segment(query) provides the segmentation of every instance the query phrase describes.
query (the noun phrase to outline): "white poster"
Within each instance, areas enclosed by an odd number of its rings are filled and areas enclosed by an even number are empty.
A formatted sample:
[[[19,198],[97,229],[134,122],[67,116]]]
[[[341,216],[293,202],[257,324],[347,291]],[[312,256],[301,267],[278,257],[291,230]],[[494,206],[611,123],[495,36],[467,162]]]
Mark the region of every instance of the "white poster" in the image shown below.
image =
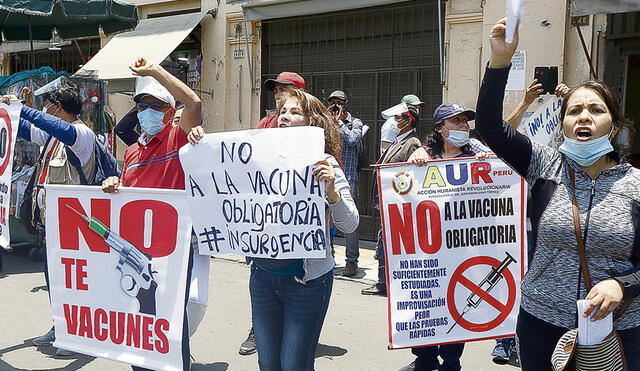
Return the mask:
[[[250,130],[208,134],[195,146],[187,145],[180,149],[180,158],[185,174],[185,182],[188,203],[198,238],[200,255],[230,254],[276,259],[305,258],[325,258],[329,236],[325,236],[325,204],[324,183],[317,180],[312,174],[316,162],[324,158],[324,132],[322,128],[305,126],[264,130]]]
[[[526,134],[534,141],[538,143],[551,146],[555,148],[559,147],[562,142],[563,138],[561,131],[560,118],[560,113],[563,100],[554,95],[535,111],[521,124],[526,131]]]
[[[517,50],[514,54],[511,60],[512,65],[510,69],[506,86],[504,90],[511,91],[520,91],[525,90],[526,78],[526,50]]]
[[[10,105],[0,104],[0,247],[5,249],[9,247],[10,241],[9,216],[11,184],[14,148],[16,141],[19,123],[19,118],[22,106],[19,102],[14,102]]]
[[[526,271],[526,182],[500,160],[494,158],[483,161],[463,158],[433,161],[422,167],[409,164],[382,166],[378,168],[380,199],[387,268],[390,348],[397,349],[513,336],[520,299],[520,283]]]
[[[51,305],[56,332],[55,347],[157,370],[182,370],[182,339],[188,257],[190,247],[191,225],[183,191],[139,188],[125,188],[115,194],[105,194],[99,187],[46,185],[46,215],[47,259],[49,272]]]

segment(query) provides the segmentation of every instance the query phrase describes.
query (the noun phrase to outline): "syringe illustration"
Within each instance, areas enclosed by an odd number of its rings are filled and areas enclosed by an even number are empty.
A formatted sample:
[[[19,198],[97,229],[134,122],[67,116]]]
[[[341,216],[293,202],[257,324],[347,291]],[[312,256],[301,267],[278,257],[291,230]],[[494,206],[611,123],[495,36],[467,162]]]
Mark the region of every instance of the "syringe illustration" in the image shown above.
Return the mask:
[[[508,266],[510,264],[517,261],[506,251],[507,256],[498,267],[492,267],[489,273],[481,282],[478,286],[479,288],[488,293],[494,288],[503,277],[503,272]],[[477,308],[483,299],[475,293],[473,291],[466,299],[467,303],[466,307],[456,320],[452,327],[447,332],[448,335],[451,331],[465,314],[472,308]]]
[[[90,218],[74,209],[70,205],[65,205],[89,223],[89,228],[102,237],[109,246],[119,254],[119,260],[116,268],[121,274],[120,286],[123,292],[129,296],[137,298],[139,303],[140,308],[139,312],[152,315],[156,314],[155,296],[157,285],[153,278],[153,273],[151,266],[151,256],[142,252],[134,245],[112,231],[96,218]]]

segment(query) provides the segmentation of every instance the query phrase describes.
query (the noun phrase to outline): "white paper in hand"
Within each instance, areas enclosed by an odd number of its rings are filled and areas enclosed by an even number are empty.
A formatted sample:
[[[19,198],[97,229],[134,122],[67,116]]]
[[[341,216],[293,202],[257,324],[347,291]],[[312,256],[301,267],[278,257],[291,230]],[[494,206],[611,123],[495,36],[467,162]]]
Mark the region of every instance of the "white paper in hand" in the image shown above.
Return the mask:
[[[515,33],[516,29],[520,25],[524,15],[524,0],[506,0],[506,24],[505,43],[513,43]]]
[[[613,330],[613,318],[611,313],[603,319],[593,322],[589,319],[596,313],[598,308],[592,312],[589,317],[583,317],[582,313],[584,313],[585,309],[591,302],[591,300],[577,300],[578,320],[578,345],[594,345],[602,342]]]

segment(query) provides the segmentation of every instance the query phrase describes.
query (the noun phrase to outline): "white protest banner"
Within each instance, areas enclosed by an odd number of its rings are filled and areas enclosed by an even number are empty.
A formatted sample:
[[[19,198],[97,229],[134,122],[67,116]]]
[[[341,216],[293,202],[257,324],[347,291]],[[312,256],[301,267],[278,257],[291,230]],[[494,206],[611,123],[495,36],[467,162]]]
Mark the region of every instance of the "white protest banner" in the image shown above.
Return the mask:
[[[556,148],[562,143],[562,135],[560,131],[560,113],[563,100],[554,95],[528,117],[523,124],[527,135],[534,141],[538,143],[551,146]]]
[[[56,332],[55,347],[157,370],[183,370],[182,353],[182,339],[188,257],[190,247],[191,225],[183,190],[125,188],[116,194],[105,194],[99,187],[46,185],[46,232],[51,304]]]
[[[0,103],[0,248],[9,248],[10,240],[9,219],[10,197],[14,149],[16,141],[19,123],[19,118],[22,106],[19,102],[12,102],[11,106]]]
[[[512,65],[509,71],[508,79],[504,90],[511,91],[521,91],[525,89],[526,84],[525,80],[526,64],[526,50],[518,50],[513,54],[511,61]]]
[[[325,216],[324,183],[319,181],[311,174],[315,163],[324,158],[324,131],[320,127],[298,127],[251,130],[208,134],[195,146],[187,145],[180,149],[180,160],[184,169],[188,203],[199,243],[200,255],[230,254],[277,259],[325,257],[328,238],[325,234]]]
[[[409,164],[382,166],[378,168],[381,212],[385,245],[389,319],[389,342],[392,349],[452,343],[510,336],[514,334],[520,296],[520,282],[526,270],[526,182],[502,162],[494,158],[477,162],[473,157],[433,161],[422,167]]]

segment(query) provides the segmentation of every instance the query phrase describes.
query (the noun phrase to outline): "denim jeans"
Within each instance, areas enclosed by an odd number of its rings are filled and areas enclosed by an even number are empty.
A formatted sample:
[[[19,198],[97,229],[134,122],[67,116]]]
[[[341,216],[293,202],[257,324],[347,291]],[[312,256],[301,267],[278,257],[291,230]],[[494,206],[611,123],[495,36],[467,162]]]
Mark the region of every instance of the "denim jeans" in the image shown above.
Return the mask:
[[[522,370],[526,371],[531,370],[551,370],[551,356],[557,342],[563,334],[570,330],[553,325],[530,314],[521,308],[518,317],[516,331],[518,342],[520,361]],[[628,370],[640,370],[640,326],[634,328],[617,331],[622,341],[624,352],[628,366]]]
[[[384,248],[384,241],[383,237],[382,228],[380,228],[378,234],[376,244],[376,250],[375,257],[378,261],[378,280],[379,286],[386,289],[386,274],[385,276],[386,268],[386,264]]]
[[[265,271],[253,265],[249,284],[253,324],[258,354],[259,367],[261,371],[313,371],[317,344],[328,307],[332,290],[333,280],[333,270],[304,284],[298,282],[293,276],[280,276]]]
[[[350,262],[357,263],[359,256],[359,239],[358,228],[354,232],[350,233],[345,233],[346,245],[346,262]],[[354,201],[356,201],[358,197],[358,182],[349,182],[351,195]]]
[[[464,347],[464,343],[457,343],[453,344],[449,344],[416,348],[412,348],[412,353],[417,356],[415,371],[429,370],[450,371],[457,371],[461,369],[460,358],[463,352]],[[439,364],[438,355],[443,359],[443,363]]]

